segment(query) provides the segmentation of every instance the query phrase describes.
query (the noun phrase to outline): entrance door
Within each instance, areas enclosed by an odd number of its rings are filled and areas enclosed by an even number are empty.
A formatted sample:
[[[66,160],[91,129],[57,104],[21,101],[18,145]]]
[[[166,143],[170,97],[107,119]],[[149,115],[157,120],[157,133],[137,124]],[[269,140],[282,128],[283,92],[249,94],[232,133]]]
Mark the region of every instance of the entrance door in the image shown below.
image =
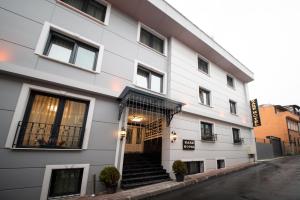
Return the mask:
[[[135,126],[128,126],[127,130],[126,143],[125,153],[143,153],[144,151],[144,145],[143,141],[144,141],[145,130],[143,127]]]
[[[278,137],[278,139],[276,138],[270,138],[273,148],[273,152],[275,157],[282,156],[282,152],[281,141]]]

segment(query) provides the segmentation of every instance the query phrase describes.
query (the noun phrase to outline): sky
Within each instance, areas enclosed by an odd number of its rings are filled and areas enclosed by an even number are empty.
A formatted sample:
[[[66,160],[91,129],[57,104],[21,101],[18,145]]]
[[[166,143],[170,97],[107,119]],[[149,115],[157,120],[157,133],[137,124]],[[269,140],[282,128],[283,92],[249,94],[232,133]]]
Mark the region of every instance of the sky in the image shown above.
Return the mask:
[[[300,0],[166,0],[170,4],[206,33],[253,72],[256,80],[248,84],[250,99],[258,98],[258,104],[278,104],[283,105],[296,104],[300,105]]]

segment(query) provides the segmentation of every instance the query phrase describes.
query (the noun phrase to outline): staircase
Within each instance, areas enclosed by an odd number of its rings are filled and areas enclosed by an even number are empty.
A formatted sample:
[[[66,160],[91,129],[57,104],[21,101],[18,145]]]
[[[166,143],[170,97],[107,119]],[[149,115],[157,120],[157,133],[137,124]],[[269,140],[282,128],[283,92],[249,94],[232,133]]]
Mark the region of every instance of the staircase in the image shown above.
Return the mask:
[[[167,171],[166,170],[162,168],[160,156],[155,155],[151,154],[136,154],[130,153],[132,154],[125,154],[124,157],[123,172],[121,184],[121,188],[124,189],[129,189],[138,187],[152,184],[170,180],[169,174],[165,172]]]

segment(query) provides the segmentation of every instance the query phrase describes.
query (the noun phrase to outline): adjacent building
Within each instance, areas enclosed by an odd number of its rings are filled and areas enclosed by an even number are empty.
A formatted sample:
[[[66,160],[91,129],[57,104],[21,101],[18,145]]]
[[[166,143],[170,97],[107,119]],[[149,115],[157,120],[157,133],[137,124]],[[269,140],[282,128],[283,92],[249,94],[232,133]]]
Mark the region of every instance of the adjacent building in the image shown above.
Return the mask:
[[[258,142],[267,139],[273,139],[280,140],[282,153],[287,154],[296,154],[300,153],[300,107],[296,105],[280,106],[282,105],[260,105],[259,109],[261,121],[261,126],[255,127],[254,130],[255,136]]]
[[[161,0],[106,0],[29,0],[25,1],[9,0],[1,0],[0,5],[0,139],[0,200],[38,199],[42,200],[72,195],[84,195],[105,190],[98,179],[98,175],[105,165],[115,165],[123,175],[121,185],[124,189],[167,180],[173,177],[171,166],[174,160],[180,159],[186,162],[189,174],[197,173],[238,164],[252,162],[256,152],[250,112],[247,85],[253,78],[253,73],[223,48],[166,2]]]

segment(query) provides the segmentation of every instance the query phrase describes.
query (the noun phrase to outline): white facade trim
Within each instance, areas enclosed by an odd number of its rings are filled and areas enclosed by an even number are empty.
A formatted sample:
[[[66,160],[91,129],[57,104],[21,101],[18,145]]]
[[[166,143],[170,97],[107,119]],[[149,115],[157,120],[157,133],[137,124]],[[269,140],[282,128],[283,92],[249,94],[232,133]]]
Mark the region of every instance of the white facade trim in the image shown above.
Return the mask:
[[[168,39],[164,36],[153,29],[140,22],[138,22],[137,38],[137,42],[142,45],[162,55],[167,56],[168,54]],[[149,47],[141,42],[140,41],[141,28],[142,28],[150,32],[151,33],[164,41],[164,48],[163,53],[160,52],[150,47]]]
[[[168,77],[167,73],[155,67],[140,61],[136,60],[134,62],[134,70],[133,79],[133,83],[135,86],[144,90],[146,90],[156,94],[162,95],[166,95],[167,93],[167,89]],[[137,84],[137,70],[139,65],[149,70],[157,73],[163,76],[163,92],[161,93],[156,92],[151,90],[152,89],[145,88],[138,85]]]
[[[100,44],[82,36],[78,34],[65,29],[61,27],[55,25],[48,22],[45,22],[43,27],[35,49],[35,54],[39,55],[41,57],[50,59],[54,61],[68,65],[74,67],[87,71],[89,71],[95,73],[100,73],[101,71],[101,67],[103,58],[104,50],[104,46]],[[95,70],[91,70],[85,69],[77,65],[66,62],[60,61],[49,57],[43,54],[45,47],[46,49],[46,44],[51,30],[53,30],[71,38],[75,39],[88,45],[90,45],[98,49],[99,49]]]
[[[63,96],[71,97],[83,100],[89,101],[89,108],[87,116],[85,129],[83,142],[82,145],[82,149],[87,149],[88,145],[89,138],[91,130],[92,120],[95,104],[95,98],[90,97],[76,94],[67,92],[63,90],[58,90],[39,86],[27,84],[28,83],[24,83],[21,90],[18,100],[10,127],[5,145],[6,148],[13,148],[14,139],[17,139],[18,135],[16,135],[17,126],[19,121],[22,121],[27,105],[31,90],[33,90],[45,92],[58,95]],[[46,149],[40,149],[43,150],[48,150]]]
[[[41,196],[40,195],[40,200],[47,200],[48,198],[48,193],[50,185],[52,170],[57,169],[66,169],[79,168],[83,168],[83,174],[82,179],[80,196],[82,196],[86,194],[86,190],[87,186],[88,175],[90,164],[66,164],[62,165],[46,165],[42,187]]]

